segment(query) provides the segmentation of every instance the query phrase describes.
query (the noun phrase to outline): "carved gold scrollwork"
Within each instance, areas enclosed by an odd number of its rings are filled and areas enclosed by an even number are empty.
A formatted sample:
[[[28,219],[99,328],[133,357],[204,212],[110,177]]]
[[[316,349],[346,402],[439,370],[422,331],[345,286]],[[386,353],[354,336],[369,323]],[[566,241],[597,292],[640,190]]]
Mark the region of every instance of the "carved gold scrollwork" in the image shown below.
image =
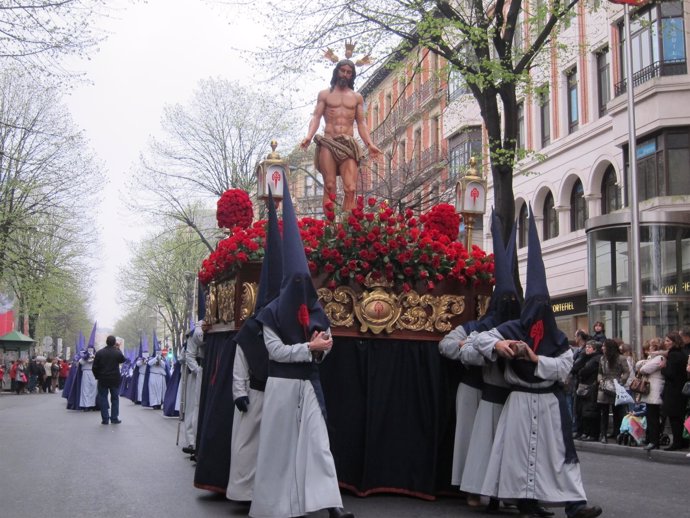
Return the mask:
[[[248,318],[254,313],[258,292],[258,287],[257,283],[249,282],[244,282],[242,288],[242,298],[240,310],[240,319],[242,322]]]
[[[207,313],[205,317],[205,321],[210,325],[216,324],[216,317],[218,308],[217,291],[217,285],[213,282],[208,285],[206,296],[206,303]]]
[[[220,323],[226,324],[231,323],[234,319],[235,280],[227,282],[224,282],[218,286],[218,314]]]
[[[477,295],[477,319],[478,319],[485,315],[488,310],[489,305],[491,300],[491,295]]]
[[[402,313],[397,323],[396,328],[417,331],[440,332],[447,332],[452,329],[451,318],[462,313],[465,307],[464,296],[446,295],[437,296],[431,295],[420,296],[416,291],[411,291],[400,296],[400,302],[402,309]]]
[[[354,309],[357,299],[356,293],[349,287],[341,286],[333,290],[322,288],[318,289],[317,293],[332,326],[337,327],[352,327],[354,323]]]
[[[392,332],[396,322],[400,315],[402,310],[397,296],[391,294],[380,288],[374,290],[363,294],[358,304],[355,304],[355,313],[361,325],[359,331],[364,332],[371,330],[374,334],[378,334],[384,330],[388,333]]]

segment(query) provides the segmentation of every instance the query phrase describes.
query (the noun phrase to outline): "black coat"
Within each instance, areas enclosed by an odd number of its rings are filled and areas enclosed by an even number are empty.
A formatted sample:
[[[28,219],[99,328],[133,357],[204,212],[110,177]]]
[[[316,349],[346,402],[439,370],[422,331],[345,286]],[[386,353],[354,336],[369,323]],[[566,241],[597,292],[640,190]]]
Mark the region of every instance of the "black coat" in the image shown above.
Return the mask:
[[[121,351],[114,346],[107,346],[96,353],[93,364],[93,375],[98,381],[99,386],[110,388],[119,387],[121,382],[120,365],[125,362],[125,358]]]
[[[595,352],[589,355],[583,354],[578,358],[577,364],[574,364],[573,369],[577,374],[578,382],[587,385],[591,387],[589,395],[584,397],[578,397],[581,405],[583,417],[596,417],[600,414],[597,405],[597,380],[600,360],[602,356],[602,352]]]
[[[682,350],[674,348],[669,350],[666,365],[661,371],[665,381],[662,397],[663,401],[662,406],[662,410],[664,414],[670,417],[684,417],[687,401],[686,397],[682,395],[682,389],[684,384],[688,379],[686,370],[687,358]]]

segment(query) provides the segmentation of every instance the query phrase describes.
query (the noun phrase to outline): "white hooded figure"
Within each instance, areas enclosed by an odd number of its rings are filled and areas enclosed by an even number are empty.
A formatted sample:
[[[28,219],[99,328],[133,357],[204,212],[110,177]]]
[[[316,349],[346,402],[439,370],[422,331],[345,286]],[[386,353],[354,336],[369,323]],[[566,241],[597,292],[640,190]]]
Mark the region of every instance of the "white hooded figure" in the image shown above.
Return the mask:
[[[159,353],[149,359],[147,363],[149,367],[149,405],[155,409],[159,409],[163,403],[166,387],[166,369],[165,360]]]
[[[142,356],[136,360],[136,366],[139,373],[137,390],[136,403],[141,403],[142,401],[144,384],[145,376],[149,354],[145,351]]]
[[[197,323],[191,335],[187,341],[187,349],[185,355],[185,359],[188,370],[188,374],[186,384],[186,396],[185,401],[184,424],[185,441],[187,445],[186,448],[190,454],[195,450],[198,418],[199,402],[203,370],[204,344],[204,328],[206,325],[204,321],[200,319]]]
[[[97,386],[97,381],[93,374],[92,368],[95,355],[95,349],[90,345],[82,355],[79,361],[82,371],[81,389],[79,406],[83,409],[91,408],[96,406]]]

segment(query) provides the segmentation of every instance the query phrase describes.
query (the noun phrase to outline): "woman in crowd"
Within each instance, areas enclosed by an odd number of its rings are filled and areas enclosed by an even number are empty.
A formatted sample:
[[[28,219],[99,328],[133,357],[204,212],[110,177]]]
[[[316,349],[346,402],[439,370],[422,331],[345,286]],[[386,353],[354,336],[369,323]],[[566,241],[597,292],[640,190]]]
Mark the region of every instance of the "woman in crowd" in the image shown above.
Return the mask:
[[[602,356],[601,343],[589,339],[586,344],[584,353],[578,359],[573,366],[572,371],[577,377],[577,388],[576,392],[577,406],[580,416],[580,433],[574,438],[586,441],[594,441],[598,439],[600,426],[599,421],[599,411],[597,403],[597,379],[600,360]]]
[[[630,372],[627,361],[620,353],[618,344],[614,340],[606,339],[603,344],[603,355],[599,363],[598,380],[598,390],[597,399],[600,415],[600,442],[606,443],[608,438],[614,437],[618,434],[625,409],[623,405],[617,407],[614,405],[615,401],[615,391],[605,390],[612,386],[614,380],[624,386],[629,376]],[[607,435],[609,415],[610,408],[613,408],[613,429],[611,433]]]
[[[636,372],[647,377],[649,384],[649,393],[641,395],[640,401],[646,404],[647,419],[646,438],[647,443],[645,450],[651,450],[659,447],[660,433],[660,413],[662,401],[662,393],[664,385],[664,378],[661,373],[661,369],[665,359],[665,354],[662,348],[660,338],[652,338],[647,343],[647,358],[639,361],[635,366]]]
[[[591,339],[599,342],[603,344],[606,340],[604,323],[600,321],[596,321],[593,327],[593,334]]]
[[[686,367],[687,359],[683,351],[683,342],[679,332],[669,332],[664,339],[664,346],[667,352],[667,359],[663,362],[661,372],[665,381],[662,394],[662,411],[669,420],[673,437],[671,445],[667,447],[664,451],[675,451],[683,448],[682,436],[683,424],[687,402],[682,393],[682,389],[687,377]]]
[[[28,380],[27,367],[24,365],[24,361],[20,359],[21,360],[17,360],[16,375],[15,373],[16,385],[16,393],[19,394],[24,393]]]

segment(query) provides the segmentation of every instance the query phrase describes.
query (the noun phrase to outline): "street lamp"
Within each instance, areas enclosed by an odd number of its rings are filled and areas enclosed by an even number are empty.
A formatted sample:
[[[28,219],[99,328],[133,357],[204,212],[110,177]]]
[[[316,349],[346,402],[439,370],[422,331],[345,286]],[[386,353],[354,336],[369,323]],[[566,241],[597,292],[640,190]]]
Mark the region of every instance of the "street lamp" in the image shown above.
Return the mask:
[[[469,250],[472,244],[472,232],[474,220],[477,215],[483,215],[486,211],[486,206],[487,188],[486,181],[477,173],[475,157],[470,157],[470,166],[466,173],[459,179],[456,185],[456,211],[462,214],[466,229],[466,239],[465,246]]]
[[[283,195],[283,182],[285,181],[289,166],[288,162],[282,159],[276,151],[277,143],[274,139],[271,143],[272,152],[268,154],[266,158],[257,164],[255,171],[258,183],[258,197],[266,202],[270,192],[277,206],[282,199]]]

